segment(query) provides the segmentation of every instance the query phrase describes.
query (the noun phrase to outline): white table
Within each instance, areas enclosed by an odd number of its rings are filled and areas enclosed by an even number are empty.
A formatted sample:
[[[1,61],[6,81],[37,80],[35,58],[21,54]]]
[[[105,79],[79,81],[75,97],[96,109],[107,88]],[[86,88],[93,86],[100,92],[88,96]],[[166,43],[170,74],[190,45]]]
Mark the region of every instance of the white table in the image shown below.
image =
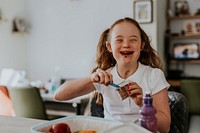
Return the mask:
[[[35,119],[25,118],[15,117],[5,116],[1,116],[0,114],[0,133],[31,133],[31,127],[41,122],[44,122],[44,120]]]
[[[77,115],[81,115],[81,108],[82,100],[89,99],[90,95],[91,94],[82,95],[84,96],[77,97],[73,99],[65,101],[58,101],[54,99],[53,100],[54,93],[41,93],[41,95],[42,99],[46,102],[63,103],[71,103],[73,107],[77,108],[76,109],[76,113]]]

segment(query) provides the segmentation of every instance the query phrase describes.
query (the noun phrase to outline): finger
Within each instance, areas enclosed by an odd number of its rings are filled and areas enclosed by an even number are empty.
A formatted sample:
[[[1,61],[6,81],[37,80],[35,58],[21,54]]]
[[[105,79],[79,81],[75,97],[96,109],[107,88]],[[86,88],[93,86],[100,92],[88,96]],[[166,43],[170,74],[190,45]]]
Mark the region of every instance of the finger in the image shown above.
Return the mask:
[[[96,74],[94,78],[94,79],[97,83],[100,79],[98,75]]]
[[[108,84],[108,83],[110,80],[110,75],[105,71],[101,71],[99,74],[100,79],[100,83]]]
[[[128,94],[132,96],[142,95],[142,91],[139,89],[133,89],[129,91],[128,90]]]
[[[109,73],[109,78],[110,76],[109,82],[113,83],[113,75]]]
[[[107,85],[111,82],[112,83],[113,82],[112,79],[112,74],[108,73],[110,72],[106,72],[104,73],[105,77],[105,82]]]
[[[143,95],[137,95],[138,100],[139,99],[143,99]]]
[[[132,85],[128,85],[128,87],[126,87],[127,91],[129,95],[138,95],[142,94],[142,90],[138,85],[134,84]]]
[[[98,74],[99,78],[99,83],[103,84],[105,81],[105,76],[103,72],[99,72]]]
[[[104,83],[104,84],[108,85],[109,82],[112,82],[112,74],[111,74],[108,72],[101,69],[97,69],[97,72],[100,78],[100,83]]]
[[[103,70],[99,68],[96,70],[96,72],[98,76],[98,81],[99,83],[103,83],[104,79],[103,81],[104,78],[104,75],[102,73]]]
[[[127,91],[134,89],[140,88],[137,84],[133,83],[130,83],[126,85],[127,87],[126,86]]]
[[[142,99],[142,95],[137,95],[136,98],[134,98],[135,103],[139,106],[142,107],[143,100]]]

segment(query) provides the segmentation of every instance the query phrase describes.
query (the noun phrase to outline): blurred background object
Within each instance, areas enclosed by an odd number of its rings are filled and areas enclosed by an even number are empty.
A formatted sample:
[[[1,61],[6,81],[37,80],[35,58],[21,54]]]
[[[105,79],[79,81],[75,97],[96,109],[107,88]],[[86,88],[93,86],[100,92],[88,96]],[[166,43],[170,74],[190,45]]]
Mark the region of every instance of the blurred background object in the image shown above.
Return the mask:
[[[23,70],[18,70],[7,68],[3,68],[5,69],[2,69],[0,77],[0,84],[3,85],[7,86],[8,87],[26,86],[29,85],[29,81],[27,80],[25,76],[26,76],[26,72]]]

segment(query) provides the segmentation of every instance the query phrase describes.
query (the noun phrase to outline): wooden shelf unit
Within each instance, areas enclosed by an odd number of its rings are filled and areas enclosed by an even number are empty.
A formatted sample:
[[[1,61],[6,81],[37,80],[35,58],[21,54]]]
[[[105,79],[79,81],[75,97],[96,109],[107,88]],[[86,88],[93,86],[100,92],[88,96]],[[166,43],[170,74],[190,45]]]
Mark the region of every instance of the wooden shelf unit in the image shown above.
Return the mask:
[[[179,16],[169,16],[168,19],[171,20],[180,20],[193,19],[200,19],[200,15],[183,15]]]
[[[174,59],[173,56],[174,56],[172,51],[175,44],[176,45],[178,43],[200,43],[200,33],[195,31],[196,32],[191,31],[193,32],[187,32],[187,30],[183,28],[187,25],[185,24],[192,22],[193,27],[195,23],[200,23],[200,15],[192,14],[175,16],[175,8],[172,3],[175,3],[176,0],[167,0],[167,6],[166,15],[167,13],[166,19],[167,23],[166,36],[165,41],[166,39],[165,50],[166,68],[167,74],[168,76],[172,74],[171,72],[174,71],[183,71],[183,73],[186,72],[185,67],[181,67],[186,65],[197,66],[195,65],[190,65],[193,64],[199,64],[200,66],[200,59],[196,59],[192,60],[188,59],[183,60],[181,59]],[[174,11],[171,13],[169,13],[169,11]],[[188,3],[193,1],[190,1],[188,0]],[[191,3],[189,4],[193,4],[195,3]]]
[[[200,59],[188,60],[178,60],[172,59],[171,61],[170,59],[170,63],[200,63]]]
[[[176,35],[172,35],[171,34],[170,39],[200,39],[200,34],[187,34],[185,35],[178,35],[174,36]]]

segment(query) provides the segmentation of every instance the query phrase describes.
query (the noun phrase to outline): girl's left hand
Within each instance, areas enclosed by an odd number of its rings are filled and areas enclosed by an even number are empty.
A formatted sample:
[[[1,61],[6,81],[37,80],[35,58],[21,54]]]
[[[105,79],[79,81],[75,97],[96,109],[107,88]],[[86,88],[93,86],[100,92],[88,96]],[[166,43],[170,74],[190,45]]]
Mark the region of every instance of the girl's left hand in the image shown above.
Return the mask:
[[[142,107],[143,103],[143,97],[142,88],[135,82],[131,82],[127,84],[127,87],[125,87],[127,92],[129,95],[139,107]]]

